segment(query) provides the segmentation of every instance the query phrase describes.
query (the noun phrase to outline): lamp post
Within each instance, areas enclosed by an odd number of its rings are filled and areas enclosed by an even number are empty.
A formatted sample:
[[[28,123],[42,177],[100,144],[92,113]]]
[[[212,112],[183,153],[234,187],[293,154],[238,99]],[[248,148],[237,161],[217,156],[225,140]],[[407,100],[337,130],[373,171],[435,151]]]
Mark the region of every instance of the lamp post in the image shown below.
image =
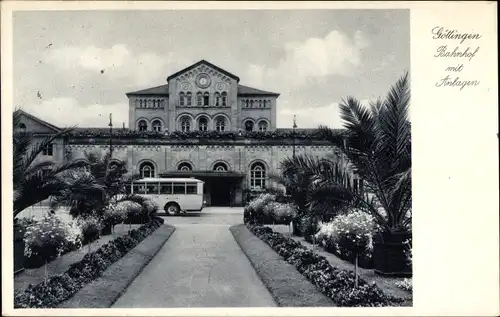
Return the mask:
[[[295,140],[296,137],[295,132],[296,127],[297,129],[296,120],[296,115],[294,115],[293,124],[293,131],[292,135],[293,141],[293,150],[292,157],[295,158],[296,148],[295,150],[295,145],[296,141]]]
[[[112,146],[112,113],[110,113],[109,116],[110,121],[109,122],[109,131],[110,135],[109,140],[110,156],[111,157],[112,157],[112,153],[113,149]]]

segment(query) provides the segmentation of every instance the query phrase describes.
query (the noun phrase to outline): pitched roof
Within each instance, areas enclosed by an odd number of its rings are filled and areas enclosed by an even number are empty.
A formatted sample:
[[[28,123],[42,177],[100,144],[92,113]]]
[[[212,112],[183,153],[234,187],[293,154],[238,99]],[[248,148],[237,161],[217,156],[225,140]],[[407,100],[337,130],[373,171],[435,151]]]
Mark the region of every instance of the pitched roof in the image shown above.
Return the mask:
[[[42,125],[47,127],[58,132],[62,129],[45,121],[26,112],[20,109],[19,112],[24,115],[30,119],[35,121],[41,124]]]
[[[168,83],[163,85],[157,86],[156,87],[148,88],[141,90],[133,92],[126,93],[127,96],[132,95],[169,95]]]
[[[205,64],[230,77],[234,79],[238,82],[239,82],[240,78],[235,75],[226,71],[227,70],[222,69],[215,65],[205,60],[200,60],[200,61],[171,75],[167,78],[167,82],[168,81],[172,78],[182,73],[190,70],[193,69],[202,64]]]
[[[279,93],[270,92],[254,88],[238,84],[238,95],[243,95],[241,96],[248,95],[261,95],[276,96],[276,97],[280,95]]]

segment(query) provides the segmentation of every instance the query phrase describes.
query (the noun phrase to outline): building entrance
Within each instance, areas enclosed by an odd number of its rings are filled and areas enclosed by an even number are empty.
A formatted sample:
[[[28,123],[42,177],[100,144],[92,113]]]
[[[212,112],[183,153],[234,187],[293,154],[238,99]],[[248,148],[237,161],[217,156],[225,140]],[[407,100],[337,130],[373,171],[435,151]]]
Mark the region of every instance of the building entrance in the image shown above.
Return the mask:
[[[222,178],[210,178],[207,183],[207,189],[209,190],[210,198],[210,206],[230,206],[233,200],[232,193],[232,187],[234,186],[233,182],[228,181],[228,179]]]

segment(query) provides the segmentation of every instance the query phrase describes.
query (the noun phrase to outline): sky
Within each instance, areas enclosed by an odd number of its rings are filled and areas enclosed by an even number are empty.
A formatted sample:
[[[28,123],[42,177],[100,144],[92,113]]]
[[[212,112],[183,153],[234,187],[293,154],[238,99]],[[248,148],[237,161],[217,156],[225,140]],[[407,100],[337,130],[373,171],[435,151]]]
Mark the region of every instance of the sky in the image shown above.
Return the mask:
[[[113,113],[113,121],[116,126],[128,125],[128,100],[125,93],[165,84],[168,76],[200,60],[204,59],[240,77],[240,84],[281,94],[277,102],[277,128],[290,128],[296,114],[298,128],[314,128],[321,124],[336,128],[342,127],[338,106],[346,96],[353,96],[365,103],[386,95],[389,89],[410,67],[410,35],[408,10],[216,10],[164,10],[160,11],[19,11],[14,13],[13,60],[14,107],[22,109],[57,126],[106,127],[109,122],[109,113]]]

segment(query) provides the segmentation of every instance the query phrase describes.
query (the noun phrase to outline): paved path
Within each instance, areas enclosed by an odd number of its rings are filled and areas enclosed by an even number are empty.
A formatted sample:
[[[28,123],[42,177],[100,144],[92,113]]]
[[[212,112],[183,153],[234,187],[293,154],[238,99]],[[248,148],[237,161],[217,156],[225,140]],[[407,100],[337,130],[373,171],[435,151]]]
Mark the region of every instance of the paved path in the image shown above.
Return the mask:
[[[184,307],[276,307],[275,302],[261,281],[248,260],[237,244],[229,230],[230,226],[242,222],[242,209],[227,209],[207,208],[201,216],[171,217],[165,217],[167,223],[175,226],[176,230],[165,245],[137,278],[132,283],[126,291],[115,303],[111,308],[136,308],[140,307],[155,308]]]

